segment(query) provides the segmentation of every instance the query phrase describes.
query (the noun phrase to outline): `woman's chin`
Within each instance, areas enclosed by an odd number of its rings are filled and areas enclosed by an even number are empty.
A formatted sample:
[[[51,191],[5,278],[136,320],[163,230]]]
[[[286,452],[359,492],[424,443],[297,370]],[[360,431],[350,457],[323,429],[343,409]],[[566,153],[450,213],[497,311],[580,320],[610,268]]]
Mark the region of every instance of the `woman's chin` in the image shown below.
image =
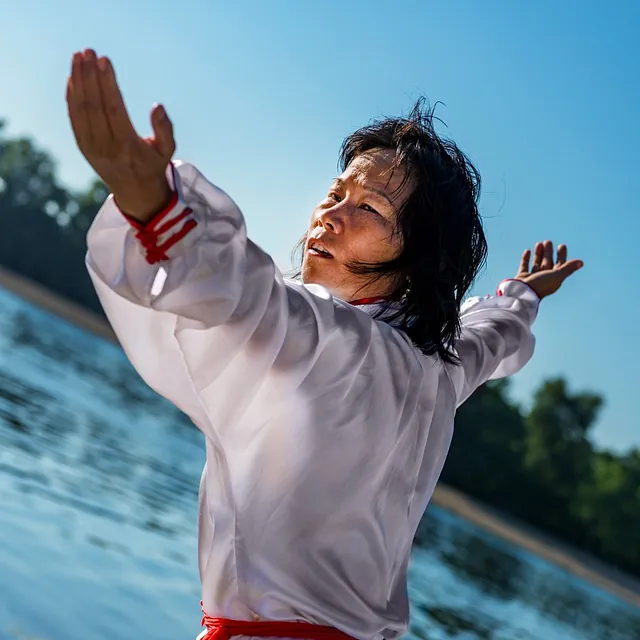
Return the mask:
[[[301,274],[302,282],[306,285],[315,285],[323,287],[333,296],[344,300],[348,299],[352,287],[344,287],[343,278],[339,278],[335,272],[328,263],[329,261],[309,259],[305,259],[302,266]]]

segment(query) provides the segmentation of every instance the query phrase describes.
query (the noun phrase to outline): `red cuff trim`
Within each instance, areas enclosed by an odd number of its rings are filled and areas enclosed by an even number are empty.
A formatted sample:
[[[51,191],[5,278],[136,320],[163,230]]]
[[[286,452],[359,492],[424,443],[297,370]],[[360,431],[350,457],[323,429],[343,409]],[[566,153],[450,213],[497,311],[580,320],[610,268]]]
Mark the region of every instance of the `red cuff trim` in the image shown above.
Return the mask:
[[[170,237],[162,244],[158,244],[159,235],[169,230],[189,216],[192,212],[191,208],[186,207],[182,213],[174,219],[169,221],[159,229],[154,230],[140,229],[135,235],[142,245],[146,250],[146,259],[149,264],[153,264],[169,259],[166,253],[171,247],[181,240],[192,230],[197,226],[197,221],[193,219],[186,220],[181,229]]]
[[[152,231],[156,225],[162,221],[176,206],[178,203],[178,192],[173,189],[171,198],[167,204],[147,222],[143,223],[136,219],[122,212],[123,215],[132,227],[139,231],[141,230]],[[157,233],[162,233],[158,229]]]
[[[124,217],[136,231],[135,236],[146,250],[146,259],[149,264],[155,264],[169,259],[166,252],[174,245],[181,240],[192,230],[197,226],[197,221],[193,219],[186,220],[192,212],[190,208],[185,206],[184,210],[172,219],[164,221],[177,207],[179,200],[178,190],[173,189],[171,198],[165,207],[144,224],[137,220],[123,213]],[[158,244],[160,236],[179,224],[185,221],[180,230],[169,238],[162,244]]]

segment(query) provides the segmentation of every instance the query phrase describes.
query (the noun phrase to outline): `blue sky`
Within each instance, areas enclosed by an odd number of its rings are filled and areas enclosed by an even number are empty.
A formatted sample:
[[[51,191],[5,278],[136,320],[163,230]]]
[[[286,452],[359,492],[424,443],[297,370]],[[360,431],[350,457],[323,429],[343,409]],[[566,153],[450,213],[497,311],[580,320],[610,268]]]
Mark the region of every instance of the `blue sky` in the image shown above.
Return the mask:
[[[308,215],[335,175],[337,152],[343,137],[375,116],[402,114],[420,94],[446,104],[436,112],[450,125],[447,131],[476,162],[485,180],[481,203],[490,247],[489,264],[475,292],[491,292],[502,278],[514,275],[522,249],[546,238],[569,244],[570,255],[584,259],[586,267],[555,296],[545,301],[535,328],[539,345],[533,361],[514,381],[513,395],[524,402],[544,377],[566,375],[573,389],[592,389],[604,394],[608,403],[593,433],[596,444],[617,449],[640,445],[637,403],[640,398],[640,351],[637,328],[640,317],[636,258],[640,234],[639,209],[636,193],[640,180],[638,105],[640,101],[640,49],[633,39],[640,31],[640,2],[619,0],[608,8],[594,0],[552,2],[383,0],[305,2],[290,0],[201,0],[88,3],[84,0],[0,2],[3,88],[0,115],[9,119],[9,133],[29,133],[59,159],[61,179],[72,187],[85,187],[92,174],[74,145],[66,115],[64,91],[71,53],[89,45],[113,59],[134,121],[146,133],[150,104],[162,101],[175,123],[179,157],[195,162],[212,180],[231,194],[245,212],[251,236],[286,269],[291,248],[305,228]]]

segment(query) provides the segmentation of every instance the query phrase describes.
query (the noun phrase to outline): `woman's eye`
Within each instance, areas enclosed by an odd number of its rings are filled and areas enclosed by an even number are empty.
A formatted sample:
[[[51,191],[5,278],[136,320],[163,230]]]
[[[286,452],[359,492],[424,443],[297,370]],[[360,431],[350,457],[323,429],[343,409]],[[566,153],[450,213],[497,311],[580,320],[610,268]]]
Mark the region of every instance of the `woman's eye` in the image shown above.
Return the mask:
[[[337,193],[333,192],[332,192],[328,194],[329,199],[336,201],[334,202],[338,202],[340,201],[340,197]]]
[[[375,214],[379,214],[378,213],[374,208],[367,204],[363,204],[362,206],[361,204],[361,208],[367,211],[371,212]]]

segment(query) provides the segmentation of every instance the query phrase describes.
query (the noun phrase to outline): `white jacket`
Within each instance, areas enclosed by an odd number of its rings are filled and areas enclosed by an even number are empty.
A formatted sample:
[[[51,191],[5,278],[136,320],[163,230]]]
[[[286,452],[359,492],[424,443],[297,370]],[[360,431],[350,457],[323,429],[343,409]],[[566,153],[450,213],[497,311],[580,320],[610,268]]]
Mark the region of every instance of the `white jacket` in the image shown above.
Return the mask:
[[[534,342],[530,329],[538,309],[538,297],[523,282],[504,281],[496,297],[473,301],[462,314],[463,331],[457,346],[462,366],[444,366],[437,357],[425,357],[403,333],[369,315],[375,306],[355,307],[331,296],[324,288],[285,280],[270,257],[247,238],[243,216],[232,200],[190,165],[177,163],[172,177],[179,199],[154,226],[171,227],[159,235],[158,244],[172,243],[185,225],[197,225],[165,252],[167,260],[149,265],[144,248],[110,196],[88,232],[88,268],[107,315],[129,359],[147,384],[187,414],[205,435],[207,460],[200,488],[199,527],[199,562],[205,610],[211,615],[236,619],[305,620],[335,627],[359,639],[396,638],[405,632],[408,620],[406,574],[412,539],[439,477],[452,439],[455,409],[484,381],[515,373],[531,358]]]

